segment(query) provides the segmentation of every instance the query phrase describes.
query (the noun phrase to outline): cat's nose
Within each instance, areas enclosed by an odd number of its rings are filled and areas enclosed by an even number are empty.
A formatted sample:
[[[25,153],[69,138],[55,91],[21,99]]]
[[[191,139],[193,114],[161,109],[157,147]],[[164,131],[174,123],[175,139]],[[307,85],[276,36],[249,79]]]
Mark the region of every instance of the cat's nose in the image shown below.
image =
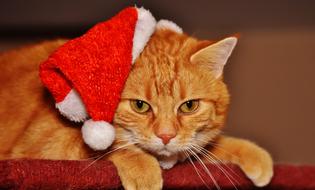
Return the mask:
[[[172,138],[173,138],[177,135],[175,134],[160,134],[158,135],[157,135],[162,141],[164,145],[168,144]]]

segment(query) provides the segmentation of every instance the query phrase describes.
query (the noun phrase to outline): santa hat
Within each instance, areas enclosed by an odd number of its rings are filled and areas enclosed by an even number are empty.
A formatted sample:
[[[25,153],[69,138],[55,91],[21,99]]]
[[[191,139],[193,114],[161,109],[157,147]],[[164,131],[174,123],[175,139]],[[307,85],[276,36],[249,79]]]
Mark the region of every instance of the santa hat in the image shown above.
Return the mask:
[[[155,29],[156,21],[149,11],[142,8],[130,7],[123,10],[114,17],[107,21],[97,24],[81,37],[69,41],[59,48],[44,62],[40,66],[40,77],[42,81],[52,94],[56,101],[56,106],[62,114],[71,120],[79,122],[85,121],[82,128],[82,133],[85,143],[95,150],[101,150],[105,149],[112,144],[115,136],[115,131],[110,123],[112,122],[116,108],[120,99],[120,95],[132,65],[143,49]],[[87,120],[90,116],[92,118]]]
[[[52,94],[56,101],[56,106],[60,113],[69,119],[76,122],[84,122],[81,130],[84,142],[95,150],[103,150],[110,146],[114,140],[115,136],[115,130],[111,124],[117,107],[120,100],[120,95],[132,65],[142,51],[150,37],[156,28],[168,28],[177,32],[182,32],[178,26],[170,21],[162,20],[157,23],[149,11],[142,8],[130,7],[123,10],[114,17],[107,21],[97,24],[82,36],[69,41],[59,48],[44,62],[40,66],[40,77],[43,83]]]

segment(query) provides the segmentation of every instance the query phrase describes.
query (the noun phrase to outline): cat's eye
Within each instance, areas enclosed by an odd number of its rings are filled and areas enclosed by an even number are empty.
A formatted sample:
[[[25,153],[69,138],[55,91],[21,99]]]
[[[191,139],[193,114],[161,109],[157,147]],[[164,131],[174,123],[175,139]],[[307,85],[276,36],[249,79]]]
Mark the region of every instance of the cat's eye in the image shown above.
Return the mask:
[[[141,100],[131,100],[130,103],[131,107],[135,112],[140,113],[144,113],[150,110],[150,105],[147,103]]]
[[[197,100],[190,100],[185,102],[179,107],[179,111],[183,113],[191,113],[195,111],[196,111],[199,106],[199,101]]]

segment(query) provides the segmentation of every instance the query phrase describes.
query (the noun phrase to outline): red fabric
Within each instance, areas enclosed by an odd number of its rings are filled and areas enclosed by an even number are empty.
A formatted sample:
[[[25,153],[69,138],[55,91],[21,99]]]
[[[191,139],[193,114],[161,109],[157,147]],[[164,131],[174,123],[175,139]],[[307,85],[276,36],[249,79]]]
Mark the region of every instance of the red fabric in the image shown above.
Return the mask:
[[[99,161],[89,167],[90,161],[60,161],[38,160],[8,160],[6,161],[0,161],[0,189],[121,189],[121,184],[115,168],[113,164],[107,161]],[[303,166],[281,165],[276,165],[274,177],[269,186],[262,188],[274,190],[279,189],[301,190],[306,189],[311,190],[315,189],[315,166]],[[204,178],[207,186],[200,180],[193,167],[189,163],[177,164],[172,170],[163,170],[164,189],[216,189],[211,179],[206,177],[205,173],[201,174]],[[233,178],[239,182],[233,182],[239,190],[253,189],[257,189],[244,175],[238,167],[234,165],[229,165],[229,168],[225,167]],[[222,189],[236,189],[223,173],[215,165],[209,164],[207,166]],[[201,172],[202,168],[197,163],[197,167]]]
[[[136,8],[131,7],[125,9],[108,21],[97,24],[85,34],[78,38],[71,40],[58,49],[49,57],[47,61],[43,62],[40,67],[40,76],[43,83],[48,88],[55,98],[56,102],[61,102],[73,87],[78,91],[85,105],[90,116],[95,120],[103,120],[111,122],[120,99],[120,95],[129,72],[131,68],[132,60],[132,50],[135,28],[138,17]]]

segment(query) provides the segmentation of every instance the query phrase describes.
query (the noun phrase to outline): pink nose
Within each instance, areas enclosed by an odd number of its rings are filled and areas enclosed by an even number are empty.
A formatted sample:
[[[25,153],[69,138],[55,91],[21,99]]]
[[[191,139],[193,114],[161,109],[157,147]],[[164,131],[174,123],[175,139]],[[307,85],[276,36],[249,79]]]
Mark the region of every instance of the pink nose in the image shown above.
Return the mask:
[[[170,140],[176,136],[176,134],[161,134],[157,135],[162,141],[164,145],[168,144]]]

